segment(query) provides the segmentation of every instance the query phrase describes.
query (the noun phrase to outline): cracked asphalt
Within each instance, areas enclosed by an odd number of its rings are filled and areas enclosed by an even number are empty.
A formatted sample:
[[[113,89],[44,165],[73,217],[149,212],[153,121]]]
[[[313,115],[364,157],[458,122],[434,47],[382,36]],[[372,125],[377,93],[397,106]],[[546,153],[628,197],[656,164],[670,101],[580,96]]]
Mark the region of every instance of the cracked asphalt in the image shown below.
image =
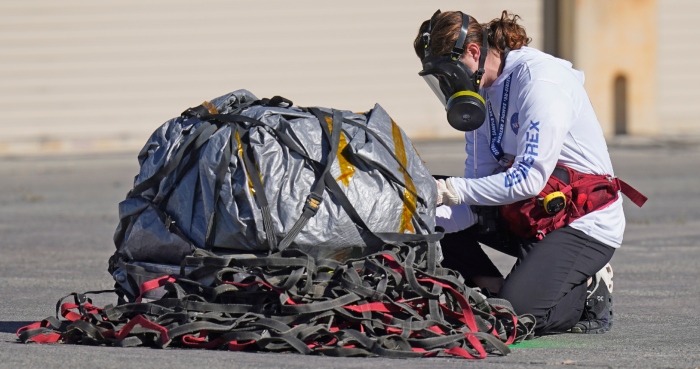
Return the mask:
[[[0,361],[0,368],[92,367],[109,368],[141,367],[272,368],[364,368],[368,367],[441,368],[601,367],[606,368],[700,368],[700,207],[700,145],[669,142],[638,145],[612,142],[610,150],[616,173],[648,196],[650,201],[641,210],[626,200],[627,228],[623,245],[613,257],[614,279],[615,325],[611,332],[601,335],[564,334],[544,337],[513,346],[513,352],[505,357],[493,356],[477,362],[446,358],[400,360],[379,358],[331,358],[290,354],[241,353],[184,349],[115,348],[67,345],[18,344],[14,332],[20,327],[53,314],[56,300],[68,293],[111,288],[113,282],[106,270],[107,260],[114,250],[111,238],[117,223],[117,205],[124,197],[137,170],[136,154],[98,154],[69,156],[0,158]],[[415,142],[432,173],[460,175],[464,158],[462,142],[454,141]],[[509,256],[492,254],[498,267],[507,272],[514,261]],[[94,299],[97,305],[114,302],[116,298],[101,297]]]

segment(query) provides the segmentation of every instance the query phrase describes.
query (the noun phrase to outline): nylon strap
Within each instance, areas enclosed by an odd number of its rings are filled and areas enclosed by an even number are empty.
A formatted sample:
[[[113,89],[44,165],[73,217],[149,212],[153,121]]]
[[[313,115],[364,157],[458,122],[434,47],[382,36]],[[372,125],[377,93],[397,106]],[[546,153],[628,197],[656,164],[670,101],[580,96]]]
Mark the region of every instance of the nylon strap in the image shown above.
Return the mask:
[[[200,266],[186,275],[166,277],[165,295],[158,300],[100,308],[93,306],[88,294],[73,293],[58,301],[57,310],[62,318],[51,317],[20,329],[17,333],[22,342],[60,342],[91,345],[207,348],[212,349],[278,351],[335,356],[369,356],[402,357],[452,356],[464,358],[484,358],[490,354],[506,355],[510,351],[507,345],[532,337],[535,321],[530,315],[516,316],[507,301],[487,299],[464,285],[462,279],[441,268],[432,268],[437,276],[431,276],[426,265],[430,258],[426,249],[405,245],[387,245],[385,249],[365,257],[344,262],[316,260],[298,250],[288,249],[267,257],[252,259],[206,256],[194,257]],[[431,302],[444,314],[436,319]],[[321,277],[330,274],[332,278]]]
[[[342,113],[337,110],[333,110],[333,115],[330,123],[332,130],[332,134],[326,125],[325,117],[316,109],[309,109],[314,113],[326,136],[329,144],[325,166],[322,173],[317,177],[316,182],[313,186],[304,206],[300,217],[281,242],[280,241],[279,250],[283,250],[287,248],[301,231],[311,217],[313,217],[317,212],[323,199],[323,194],[326,187],[326,174],[329,173],[336,156],[337,150],[340,140],[340,135],[342,131]]]
[[[175,183],[196,165],[200,150],[215,132],[229,135],[216,170],[214,208],[207,227],[206,247],[215,246],[216,210],[220,191],[234,153],[234,134],[240,137],[241,159],[254,190],[254,196],[263,215],[263,225],[271,253],[268,257],[218,256],[200,248],[182,262],[179,275],[158,275],[115,257],[109,264],[126,271],[134,292],[122,287],[119,306],[94,307],[87,294],[70,294],[57,303],[57,315],[20,329],[17,334],[23,342],[62,342],[94,345],[215,348],[233,350],[291,351],[306,354],[312,353],[335,356],[374,356],[397,357],[451,356],[466,358],[485,358],[489,353],[505,355],[509,350],[506,345],[531,337],[535,323],[530,315],[517,316],[506,301],[489,300],[467,287],[459,273],[440,267],[437,261],[437,243],[442,233],[417,234],[375,233],[368,227],[331,174],[344,124],[361,129],[379,142],[404,170],[408,171],[378,134],[364,125],[344,118],[340,111],[331,110],[330,128],[326,123],[328,114],[316,108],[308,108],[309,112],[319,121],[323,134],[323,154],[320,161],[313,160],[292,135],[252,118],[235,114],[210,114],[208,109],[193,109],[185,114],[204,120],[173,152],[174,163],[169,163],[135,187],[129,196],[139,196],[176,172]],[[303,157],[314,171],[315,180],[300,217],[277,246],[268,202],[250,140],[257,126],[263,128],[289,149]],[[329,259],[317,260],[292,247],[294,239],[318,209],[327,190],[327,198],[341,206],[351,219],[377,247],[373,250],[365,250],[365,256],[341,262]],[[161,299],[142,302],[143,295],[157,289],[165,291]],[[405,184],[388,170],[379,168],[382,176],[405,188]],[[292,104],[286,100],[273,98],[263,104]],[[424,221],[415,213],[414,220],[430,232]],[[167,190],[153,201],[167,199]],[[419,202],[426,201],[414,193]]]
[[[622,193],[626,195],[633,203],[641,208],[648,199],[648,198],[630,185],[624,181],[618,178],[614,178],[617,183],[618,181],[618,185]]]

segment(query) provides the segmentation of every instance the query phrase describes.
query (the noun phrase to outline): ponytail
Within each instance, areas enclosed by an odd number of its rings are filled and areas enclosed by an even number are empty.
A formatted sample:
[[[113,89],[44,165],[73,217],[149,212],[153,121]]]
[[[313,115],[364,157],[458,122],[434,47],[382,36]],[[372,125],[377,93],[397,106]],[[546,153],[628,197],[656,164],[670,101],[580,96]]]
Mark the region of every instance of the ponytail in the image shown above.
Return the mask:
[[[496,18],[485,25],[488,32],[489,49],[496,49],[499,53],[504,53],[506,49],[515,50],[519,49],[523,46],[527,46],[532,40],[527,35],[524,27],[516,23],[521,18],[517,15],[511,14],[504,10],[501,15],[500,19]]]

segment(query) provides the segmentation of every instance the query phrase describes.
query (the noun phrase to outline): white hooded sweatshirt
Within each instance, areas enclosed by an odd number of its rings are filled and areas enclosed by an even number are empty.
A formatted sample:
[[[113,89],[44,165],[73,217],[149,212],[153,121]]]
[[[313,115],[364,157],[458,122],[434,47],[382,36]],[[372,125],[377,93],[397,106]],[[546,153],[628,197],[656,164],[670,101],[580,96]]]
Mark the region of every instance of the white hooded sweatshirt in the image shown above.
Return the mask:
[[[538,196],[558,163],[584,173],[614,175],[612,166],[603,133],[583,85],[584,79],[583,73],[573,69],[571,63],[528,47],[508,53],[503,71],[490,87],[482,88],[479,92],[487,101],[487,120],[480,128],[465,135],[467,156],[464,177],[451,182],[462,201],[462,205],[452,207],[440,206],[437,210],[437,224],[450,233],[462,230],[476,223],[476,218],[468,205],[505,205]],[[625,225],[621,194],[618,199],[608,207],[588,214],[572,222],[570,226],[616,249],[621,244]]]

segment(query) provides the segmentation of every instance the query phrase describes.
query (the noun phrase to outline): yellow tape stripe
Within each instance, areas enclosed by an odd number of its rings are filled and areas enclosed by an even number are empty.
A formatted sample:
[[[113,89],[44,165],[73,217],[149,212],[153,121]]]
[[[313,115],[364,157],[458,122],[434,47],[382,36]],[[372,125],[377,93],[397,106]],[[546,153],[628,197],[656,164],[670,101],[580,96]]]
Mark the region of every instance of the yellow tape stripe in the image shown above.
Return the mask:
[[[340,175],[336,179],[336,181],[340,181],[347,187],[356,170],[354,165],[350,163],[348,159],[345,154],[345,149],[347,146],[347,140],[343,132],[341,132],[339,144],[338,148],[337,153],[338,162],[340,170]],[[327,116],[325,117],[329,130],[332,134],[332,118]]]
[[[245,164],[243,158],[243,150],[240,136],[238,131],[236,129],[235,132],[235,138],[237,142],[238,146],[238,155],[241,160],[240,161],[245,171],[248,184],[249,190],[252,195],[255,195],[255,190],[251,180],[250,181],[250,176],[245,166]]]
[[[218,110],[217,109],[214,105],[207,101],[203,101],[202,105],[207,108],[210,114],[218,114]]]
[[[414,194],[417,193],[415,186],[410,176],[403,168],[407,166],[407,160],[405,147],[401,131],[397,124],[392,119],[392,133],[395,149],[395,154],[399,161],[404,166],[399,166],[399,170],[403,175],[406,188],[404,191],[404,206],[401,217],[400,226],[398,232],[403,233],[407,232],[411,233],[415,233],[415,229],[412,223],[413,214],[416,212],[416,204],[417,200]]]

